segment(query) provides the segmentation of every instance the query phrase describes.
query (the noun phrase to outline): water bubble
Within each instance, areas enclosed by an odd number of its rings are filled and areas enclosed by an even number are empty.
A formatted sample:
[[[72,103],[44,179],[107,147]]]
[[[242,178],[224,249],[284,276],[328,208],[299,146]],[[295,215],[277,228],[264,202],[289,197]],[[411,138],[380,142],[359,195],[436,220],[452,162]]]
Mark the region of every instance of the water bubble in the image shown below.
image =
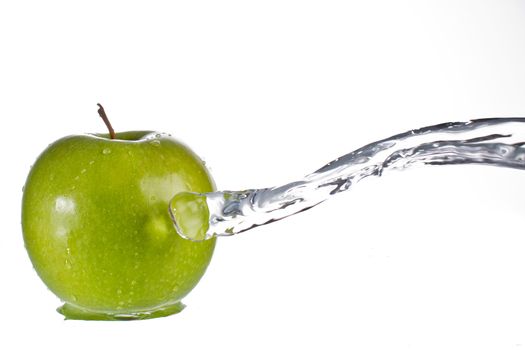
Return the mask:
[[[84,174],[87,170],[85,168],[81,170],[81,174]]]
[[[93,165],[95,162],[96,161],[92,160],[89,162],[89,165]]]
[[[65,265],[67,269],[71,269],[72,267],[72,265],[69,259],[66,259],[65,261]]]
[[[73,179],[76,181],[80,180],[79,179],[79,176],[77,176]]]
[[[508,147],[500,146],[500,153],[503,155],[507,154],[509,151],[510,150],[506,148]]]
[[[136,280],[132,280],[131,283],[132,287],[133,286],[137,284],[137,281]]]
[[[110,152],[112,151],[108,148],[104,148],[106,149],[103,149],[102,153],[105,155],[112,153]]]
[[[160,141],[158,140],[152,140],[150,143],[151,145],[156,147],[160,146]]]

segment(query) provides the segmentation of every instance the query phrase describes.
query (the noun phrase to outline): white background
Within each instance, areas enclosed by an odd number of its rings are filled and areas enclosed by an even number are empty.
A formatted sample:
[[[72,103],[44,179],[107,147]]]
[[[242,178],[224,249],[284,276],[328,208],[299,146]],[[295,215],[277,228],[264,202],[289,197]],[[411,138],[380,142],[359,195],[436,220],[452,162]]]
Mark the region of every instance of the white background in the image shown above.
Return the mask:
[[[33,270],[24,248],[20,224],[20,204],[24,180],[37,155],[51,142],[68,134],[105,131],[96,111],[96,102],[104,104],[116,130],[153,129],[170,133],[186,142],[208,163],[220,190],[275,185],[293,180],[362,145],[416,127],[477,117],[525,116],[525,2],[505,0],[401,1],[85,1],[0,1],[0,65],[1,167],[0,302],[0,349],[28,347],[62,349],[147,348],[199,349],[344,348],[367,349],[511,349],[525,347],[525,238],[522,225],[525,208],[525,174],[517,170],[469,166],[419,168],[360,183],[355,189],[307,212],[236,237],[220,240],[207,274],[185,301],[187,308],[180,314],[168,318],[133,322],[97,322],[65,321],[54,310],[61,302],[46,289]]]

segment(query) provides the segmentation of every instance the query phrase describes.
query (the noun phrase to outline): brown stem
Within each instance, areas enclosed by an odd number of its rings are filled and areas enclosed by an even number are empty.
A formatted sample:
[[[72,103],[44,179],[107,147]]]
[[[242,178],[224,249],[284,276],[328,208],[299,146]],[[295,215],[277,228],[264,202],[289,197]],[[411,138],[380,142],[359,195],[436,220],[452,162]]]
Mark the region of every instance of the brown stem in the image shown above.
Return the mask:
[[[111,139],[115,139],[115,133],[107,116],[104,109],[100,103],[96,104],[99,106],[98,113],[100,117],[101,117],[105,124],[108,129],[110,136]]]

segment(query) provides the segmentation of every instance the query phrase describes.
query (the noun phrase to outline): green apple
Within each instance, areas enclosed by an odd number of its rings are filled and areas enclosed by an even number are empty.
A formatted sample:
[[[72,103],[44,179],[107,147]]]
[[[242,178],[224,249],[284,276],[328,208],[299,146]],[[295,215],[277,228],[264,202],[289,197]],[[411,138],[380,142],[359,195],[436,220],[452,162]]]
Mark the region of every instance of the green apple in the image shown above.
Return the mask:
[[[52,292],[66,303],[57,310],[70,319],[139,319],[166,316],[180,311],[184,306],[180,301],[199,281],[209,264],[215,245],[215,240],[196,242],[185,240],[177,235],[168,211],[169,200],[176,194],[183,191],[207,192],[214,190],[214,183],[201,159],[186,146],[168,135],[145,131],[117,133],[112,140],[108,135],[99,134],[68,136],[50,145],[39,157],[28,175],[22,202],[22,223],[25,245],[36,272]]]

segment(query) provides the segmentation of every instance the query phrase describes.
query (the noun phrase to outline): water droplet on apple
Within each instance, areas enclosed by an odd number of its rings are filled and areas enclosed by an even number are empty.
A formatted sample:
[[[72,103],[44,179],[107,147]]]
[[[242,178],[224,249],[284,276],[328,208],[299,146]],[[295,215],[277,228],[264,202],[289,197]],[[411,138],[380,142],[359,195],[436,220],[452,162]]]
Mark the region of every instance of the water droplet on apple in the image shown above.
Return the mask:
[[[74,180],[77,181],[79,180],[79,176],[76,176]]]
[[[72,265],[69,259],[66,259],[65,261],[65,265],[67,269],[71,269],[72,267]]]
[[[112,153],[110,152],[112,151],[108,148],[104,148],[106,149],[103,149],[102,153],[105,155]]]
[[[132,286],[137,284],[136,280],[132,280],[131,283]]]
[[[78,299],[75,295],[72,295],[72,299],[75,303]]]
[[[160,141],[158,140],[153,140],[149,143],[152,145],[156,147],[160,146]]]
[[[24,192],[25,188],[25,186],[22,187],[22,192]]]
[[[81,170],[81,174],[84,174],[87,170],[85,168]]]
[[[118,295],[122,294],[122,290],[120,289],[118,289],[117,292]]]
[[[96,161],[92,160],[89,162],[89,165],[93,165],[95,162]]]

